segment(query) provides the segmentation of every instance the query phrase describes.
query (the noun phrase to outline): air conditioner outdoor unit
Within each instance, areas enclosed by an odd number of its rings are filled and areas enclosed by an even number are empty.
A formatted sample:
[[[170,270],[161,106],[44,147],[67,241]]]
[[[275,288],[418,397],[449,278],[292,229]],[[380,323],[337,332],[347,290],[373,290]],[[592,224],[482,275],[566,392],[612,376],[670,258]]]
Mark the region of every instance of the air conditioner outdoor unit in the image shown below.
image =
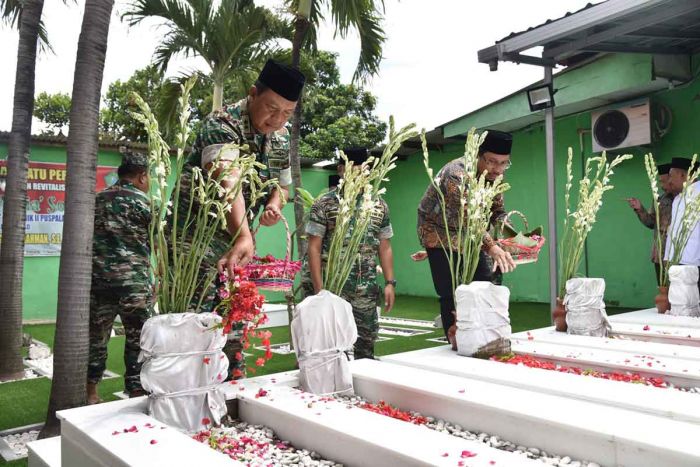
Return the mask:
[[[592,147],[594,153],[650,144],[652,140],[651,107],[649,99],[644,100],[599,110],[592,112]]]

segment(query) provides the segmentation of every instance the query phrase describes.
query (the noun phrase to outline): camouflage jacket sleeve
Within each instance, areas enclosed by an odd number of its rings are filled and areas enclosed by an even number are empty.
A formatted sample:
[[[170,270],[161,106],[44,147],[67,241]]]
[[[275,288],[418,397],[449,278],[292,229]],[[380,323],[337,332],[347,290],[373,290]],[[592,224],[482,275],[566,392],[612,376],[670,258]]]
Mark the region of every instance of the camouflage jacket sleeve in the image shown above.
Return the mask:
[[[327,227],[327,216],[325,209],[324,197],[322,197],[314,202],[311,208],[309,220],[306,227],[306,234],[319,237],[324,237]]]
[[[193,147],[192,155],[190,157],[190,162],[198,166],[202,166],[202,156],[206,148],[215,145],[220,145],[233,143],[242,144],[245,142],[241,120],[238,119],[224,108],[215,111],[208,115],[203,122]]]
[[[285,187],[292,184],[291,167],[289,155],[290,149],[290,136],[287,128],[282,128],[273,134],[270,139],[270,144],[267,162],[271,178],[276,178],[280,186]]]
[[[382,198],[380,201],[381,210],[382,209],[384,213],[380,227],[378,235],[379,239],[382,240],[389,239],[393,237],[393,229],[390,220],[390,211],[388,206],[386,202]]]

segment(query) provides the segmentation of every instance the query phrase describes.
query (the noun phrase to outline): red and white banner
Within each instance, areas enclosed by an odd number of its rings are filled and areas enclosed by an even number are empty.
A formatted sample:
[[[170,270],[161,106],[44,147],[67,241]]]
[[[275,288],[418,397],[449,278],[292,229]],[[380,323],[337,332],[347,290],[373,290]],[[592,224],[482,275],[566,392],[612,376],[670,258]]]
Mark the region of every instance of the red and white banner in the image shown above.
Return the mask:
[[[27,189],[28,200],[26,210],[25,256],[59,256],[61,249],[65,196],[66,163],[55,163],[29,162]],[[115,183],[118,179],[115,167],[100,166],[97,168],[96,193]],[[0,230],[2,225],[2,212],[4,205],[5,182],[7,175],[6,160],[0,160]]]

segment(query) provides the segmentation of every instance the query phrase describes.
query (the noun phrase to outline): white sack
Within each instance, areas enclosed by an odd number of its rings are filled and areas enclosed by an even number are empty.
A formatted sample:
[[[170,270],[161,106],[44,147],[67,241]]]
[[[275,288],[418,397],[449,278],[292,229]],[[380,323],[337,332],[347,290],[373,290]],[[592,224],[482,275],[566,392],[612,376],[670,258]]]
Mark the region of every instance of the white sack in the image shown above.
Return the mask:
[[[566,316],[567,334],[601,337],[606,337],[611,327],[605,309],[604,297],[605,283],[602,278],[572,278],[566,282],[566,294],[563,302],[567,311]]]
[[[698,267],[689,265],[674,265],[669,268],[669,274],[670,284],[668,296],[671,307],[667,314],[679,316],[692,316],[696,317],[700,316],[700,308],[698,304],[700,301],[700,295],[698,291]]]
[[[496,340],[503,338],[508,339],[511,334],[511,329],[508,308],[510,292],[507,287],[497,285],[484,281],[477,281],[466,285],[460,285],[455,292],[456,318],[456,330],[457,351],[459,355],[471,356],[480,348]]]
[[[325,290],[323,290],[316,295],[308,297],[297,305],[291,325],[293,342],[300,370],[300,382],[303,390],[317,394],[352,393],[352,376],[346,352],[351,349],[357,338],[357,330],[351,306],[348,302]]]
[[[217,425],[226,413],[225,395],[219,386],[227,376],[229,362],[222,350],[228,338],[216,326],[221,323],[221,317],[211,313],[180,313],[155,316],[146,321],[141,333],[139,361],[144,361],[141,371],[141,384],[146,391],[150,392],[149,403],[149,413],[159,421],[188,432],[198,431],[204,428],[202,421],[206,419]]]

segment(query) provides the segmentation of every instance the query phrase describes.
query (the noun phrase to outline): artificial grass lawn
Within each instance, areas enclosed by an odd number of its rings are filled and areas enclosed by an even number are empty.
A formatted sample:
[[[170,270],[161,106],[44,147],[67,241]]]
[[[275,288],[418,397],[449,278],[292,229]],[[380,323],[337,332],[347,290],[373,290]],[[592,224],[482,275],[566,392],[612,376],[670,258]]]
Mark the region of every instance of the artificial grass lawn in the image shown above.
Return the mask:
[[[0,430],[41,422],[45,419],[50,389],[50,381],[44,377],[36,379],[0,385],[0,407],[7,408],[12,406],[12,410],[0,410]],[[511,303],[509,309],[513,333],[550,326],[550,304],[538,303]],[[394,310],[386,316],[432,321],[439,313],[438,299],[421,297],[398,296]],[[407,337],[396,337],[376,343],[375,353],[379,356],[437,346],[442,344],[426,340],[443,336],[443,329],[434,329],[429,334]],[[256,368],[253,361],[264,353],[252,347],[259,343],[253,342],[250,349],[245,352],[252,354],[247,360],[248,368],[254,368],[256,373],[249,372],[250,377],[292,370],[295,368],[295,355],[275,355],[262,367]],[[123,355],[124,343],[124,336],[116,336],[109,341],[107,369],[121,375],[124,371]],[[47,344],[53,348],[55,326],[51,324],[25,326],[24,331],[30,333],[33,338]],[[106,401],[115,400],[114,392],[123,391],[123,378],[104,379],[99,386],[100,397]],[[270,328],[272,335],[271,344],[289,342],[289,330],[287,326]],[[607,308],[608,314],[616,314],[630,309],[624,309]],[[0,465],[27,466],[24,460]]]

